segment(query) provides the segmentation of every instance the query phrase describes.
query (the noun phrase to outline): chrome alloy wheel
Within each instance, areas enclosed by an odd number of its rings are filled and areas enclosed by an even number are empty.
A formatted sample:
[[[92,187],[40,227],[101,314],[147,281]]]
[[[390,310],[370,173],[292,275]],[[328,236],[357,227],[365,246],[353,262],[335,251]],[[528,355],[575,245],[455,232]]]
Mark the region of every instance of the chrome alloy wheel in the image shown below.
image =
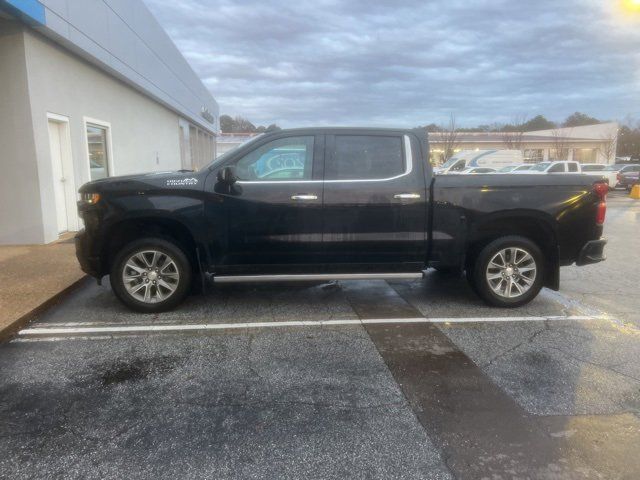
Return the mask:
[[[537,268],[535,260],[531,254],[522,248],[513,247],[500,250],[490,260],[486,270],[486,279],[493,292],[501,297],[508,298],[515,298],[524,294],[531,288],[535,281],[537,273]]]
[[[155,250],[145,250],[134,253],[125,263],[122,274],[123,283],[127,291],[134,299],[146,303],[156,303],[166,300],[176,291],[180,278],[179,272],[175,261],[166,253]]]

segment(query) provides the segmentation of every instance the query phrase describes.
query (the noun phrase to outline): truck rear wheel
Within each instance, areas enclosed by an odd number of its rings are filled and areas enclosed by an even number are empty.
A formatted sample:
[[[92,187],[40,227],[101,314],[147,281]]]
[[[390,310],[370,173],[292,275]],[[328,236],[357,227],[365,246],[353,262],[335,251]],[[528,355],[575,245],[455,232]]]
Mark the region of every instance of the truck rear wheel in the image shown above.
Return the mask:
[[[518,236],[507,236],[495,240],[484,247],[476,257],[470,277],[474,289],[484,301],[491,305],[501,307],[516,307],[526,304],[536,297],[543,285],[544,271],[543,254],[537,245],[526,238]]]
[[[181,248],[169,241],[158,238],[144,238],[129,243],[118,252],[112,265],[110,273],[110,282],[113,290],[120,301],[133,310],[144,313],[155,313],[170,310],[174,308],[183,301],[189,291],[192,275],[190,262]]]

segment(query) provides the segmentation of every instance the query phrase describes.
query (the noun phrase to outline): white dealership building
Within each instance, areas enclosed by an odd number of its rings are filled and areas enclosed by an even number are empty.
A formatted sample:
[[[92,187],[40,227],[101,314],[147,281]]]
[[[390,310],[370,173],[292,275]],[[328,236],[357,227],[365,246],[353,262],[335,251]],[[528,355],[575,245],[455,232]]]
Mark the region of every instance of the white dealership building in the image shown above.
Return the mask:
[[[0,0],[0,240],[0,244],[48,243],[59,238],[59,234],[81,228],[76,209],[77,189],[85,182],[102,177],[156,171],[198,168],[215,157],[219,114],[217,103],[141,0]]]

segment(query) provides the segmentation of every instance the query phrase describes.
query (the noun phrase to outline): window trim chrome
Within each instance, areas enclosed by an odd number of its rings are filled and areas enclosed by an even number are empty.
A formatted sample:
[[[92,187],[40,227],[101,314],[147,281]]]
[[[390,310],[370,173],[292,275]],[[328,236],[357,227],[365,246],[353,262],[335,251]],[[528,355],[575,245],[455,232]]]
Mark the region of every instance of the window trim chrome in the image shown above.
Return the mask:
[[[278,180],[256,181],[238,180],[237,184],[306,184],[329,183],[350,183],[373,182],[381,182],[394,180],[411,174],[413,170],[413,158],[411,144],[411,140],[409,135],[403,135],[405,160],[405,171],[398,175],[392,177],[376,179],[358,179],[336,180]]]

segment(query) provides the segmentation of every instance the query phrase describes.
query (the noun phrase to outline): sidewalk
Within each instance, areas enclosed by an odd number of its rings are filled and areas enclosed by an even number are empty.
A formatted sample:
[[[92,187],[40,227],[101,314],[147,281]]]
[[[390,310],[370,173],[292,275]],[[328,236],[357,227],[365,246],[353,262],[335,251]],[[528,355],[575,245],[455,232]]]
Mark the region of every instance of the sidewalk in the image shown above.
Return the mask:
[[[60,296],[77,285],[86,275],[80,270],[75,254],[75,248],[72,239],[66,240],[47,245],[0,246],[0,341],[6,339],[46,307],[56,302]]]

